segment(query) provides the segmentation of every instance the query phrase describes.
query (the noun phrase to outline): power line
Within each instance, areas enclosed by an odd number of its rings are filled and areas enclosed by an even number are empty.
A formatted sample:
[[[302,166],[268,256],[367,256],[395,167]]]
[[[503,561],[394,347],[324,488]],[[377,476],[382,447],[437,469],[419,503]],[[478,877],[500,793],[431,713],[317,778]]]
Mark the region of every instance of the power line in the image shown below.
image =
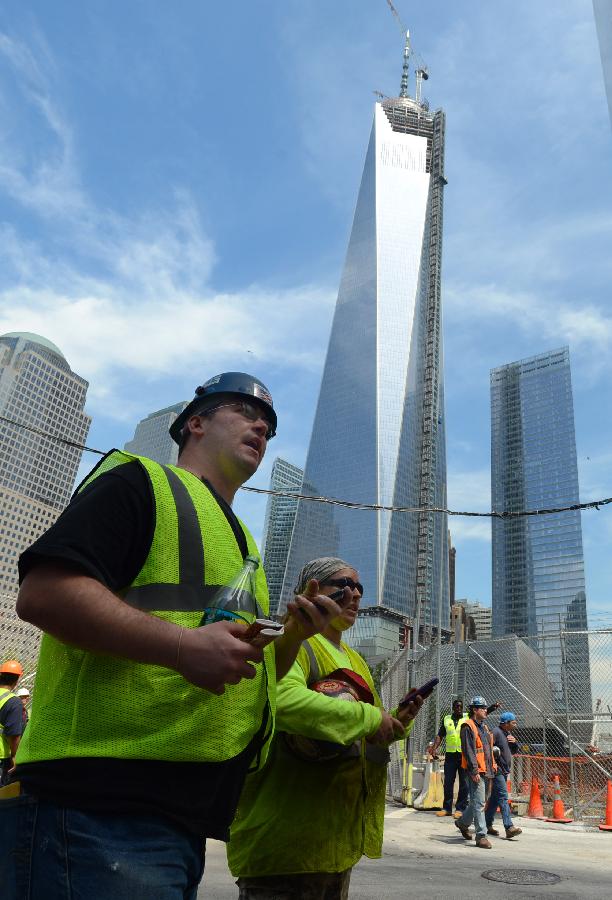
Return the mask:
[[[480,512],[451,510],[445,507],[412,507],[362,503],[320,496],[314,496],[295,492],[242,486],[241,490],[253,493],[328,504],[350,509],[404,513],[441,513],[457,517],[473,517],[507,519],[539,516],[571,511],[578,511],[590,509],[599,509],[612,503],[612,497],[567,506],[517,511],[496,511]],[[0,415],[0,421],[83,451],[105,456],[105,452],[63,437],[11,419]]]
[[[60,435],[49,433],[30,425],[25,424],[0,415],[0,420],[9,424],[34,433],[40,436],[57,441],[71,447],[103,456],[105,455],[105,452],[87,446],[63,437]]]

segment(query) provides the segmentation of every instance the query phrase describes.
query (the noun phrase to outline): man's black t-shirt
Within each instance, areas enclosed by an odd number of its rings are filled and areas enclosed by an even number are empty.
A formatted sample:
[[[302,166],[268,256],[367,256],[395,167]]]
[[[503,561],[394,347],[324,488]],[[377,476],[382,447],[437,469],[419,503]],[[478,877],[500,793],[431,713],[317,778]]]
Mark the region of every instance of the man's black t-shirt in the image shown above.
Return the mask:
[[[177,762],[107,758],[74,758],[19,764],[14,777],[27,792],[63,806],[128,813],[162,813],[197,835],[226,840],[245,775],[252,761],[253,751],[249,746],[240,755],[224,762]],[[130,462],[100,476],[75,496],[53,526],[22,554],[19,561],[20,581],[39,563],[53,561],[67,564],[99,581],[115,593],[130,585],[146,561],[155,528],[155,505],[147,475],[139,462]],[[223,510],[233,530],[242,553],[246,556],[246,537],[231,508],[207,483]]]

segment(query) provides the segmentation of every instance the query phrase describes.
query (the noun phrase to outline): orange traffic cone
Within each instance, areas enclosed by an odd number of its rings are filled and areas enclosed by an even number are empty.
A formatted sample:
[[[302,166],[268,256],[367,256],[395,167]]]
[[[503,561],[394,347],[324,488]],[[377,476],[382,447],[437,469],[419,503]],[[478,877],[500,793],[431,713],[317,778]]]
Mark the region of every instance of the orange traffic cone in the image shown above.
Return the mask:
[[[565,812],[563,802],[561,796],[559,776],[555,774],[554,779],[554,799],[553,804],[552,817],[547,818],[546,821],[553,822],[569,823],[574,820],[565,817]]]
[[[527,815],[529,817],[539,819],[545,819],[537,778],[532,778],[529,805]]]
[[[606,810],[605,823],[599,824],[599,830],[612,831],[612,781],[608,779],[607,786],[607,793]]]

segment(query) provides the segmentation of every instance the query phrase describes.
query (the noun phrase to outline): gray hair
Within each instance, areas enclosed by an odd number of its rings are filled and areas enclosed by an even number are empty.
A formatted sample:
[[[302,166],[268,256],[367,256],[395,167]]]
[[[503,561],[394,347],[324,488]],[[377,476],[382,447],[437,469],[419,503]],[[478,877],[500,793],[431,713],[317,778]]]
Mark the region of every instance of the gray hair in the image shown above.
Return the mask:
[[[293,592],[297,595],[303,593],[308,583],[311,579],[315,579],[320,582],[327,580],[338,571],[344,568],[355,569],[350,564],[339,558],[329,557],[320,557],[305,564],[299,574],[297,582]]]

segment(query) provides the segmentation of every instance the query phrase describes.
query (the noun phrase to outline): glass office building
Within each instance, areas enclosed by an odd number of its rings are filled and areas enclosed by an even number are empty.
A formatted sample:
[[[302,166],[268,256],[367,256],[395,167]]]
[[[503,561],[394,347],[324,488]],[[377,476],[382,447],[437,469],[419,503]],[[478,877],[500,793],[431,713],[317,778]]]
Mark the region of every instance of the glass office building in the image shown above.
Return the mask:
[[[611,121],[612,123],[612,5],[609,0],[593,0],[594,12],[595,20],[597,31],[605,85]]]
[[[571,680],[580,684],[571,708],[590,709],[590,698],[589,661],[587,639],[572,641],[572,660],[562,659],[560,643],[550,636],[562,630],[584,630],[587,625],[584,565],[580,511],[568,511],[545,515],[493,520],[493,566],[492,599],[494,636],[516,634],[522,637],[533,637],[544,656],[556,701],[561,705],[564,694],[564,664],[572,666]],[[569,349],[563,348],[491,370],[492,481],[492,510],[509,512],[570,506],[579,502],[579,493]],[[567,691],[569,696],[574,688],[569,684]]]
[[[169,464],[176,465],[178,458],[178,446],[170,436],[169,429],[179,415],[187,405],[187,401],[183,401],[176,404],[151,413],[137,424],[134,437],[124,445],[124,449],[128,452],[147,457],[163,465]]]
[[[278,610],[283,580],[295,518],[298,500],[290,494],[299,493],[302,486],[303,470],[278,456],[273,463],[269,490],[283,492],[283,496],[270,495],[267,502],[262,543],[262,558],[267,580],[270,602],[270,614],[275,615]]]
[[[417,507],[446,506],[446,473],[441,318],[441,269],[445,113],[431,111],[419,98],[421,73],[417,73],[416,99],[408,96],[406,60],[400,97],[377,101],[349,243],[337,300],[305,470],[304,492],[368,504]],[[309,501],[299,501],[281,600],[286,603],[302,563],[317,555],[339,555],[358,569],[365,588],[363,605],[382,605],[418,619],[425,628],[448,624],[448,536],[446,515],[348,509]]]
[[[41,633],[39,629],[17,617],[15,601],[18,589],[18,561],[20,554],[53,525],[70,500],[82,455],[81,445],[85,444],[92,419],[85,411],[88,382],[73,371],[60,348],[43,336],[26,332],[13,332],[0,336],[0,646],[2,654],[15,654],[26,667],[32,667],[37,656]]]

